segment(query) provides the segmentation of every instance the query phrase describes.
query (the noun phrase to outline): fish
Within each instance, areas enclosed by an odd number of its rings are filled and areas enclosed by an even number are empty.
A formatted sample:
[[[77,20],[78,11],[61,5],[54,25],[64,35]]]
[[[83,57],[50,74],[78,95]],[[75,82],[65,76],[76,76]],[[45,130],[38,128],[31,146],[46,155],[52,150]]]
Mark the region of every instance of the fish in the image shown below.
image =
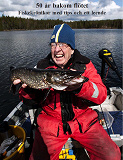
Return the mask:
[[[30,88],[39,89],[53,88],[57,90],[63,90],[69,86],[72,85],[79,83],[86,79],[84,78],[86,77],[82,76],[82,72],[80,71],[67,70],[59,69],[45,69],[31,68],[23,67],[19,67],[17,68],[11,68],[11,76],[10,74],[11,80],[12,82],[17,79],[20,79],[22,83],[28,84],[26,85],[30,87]]]

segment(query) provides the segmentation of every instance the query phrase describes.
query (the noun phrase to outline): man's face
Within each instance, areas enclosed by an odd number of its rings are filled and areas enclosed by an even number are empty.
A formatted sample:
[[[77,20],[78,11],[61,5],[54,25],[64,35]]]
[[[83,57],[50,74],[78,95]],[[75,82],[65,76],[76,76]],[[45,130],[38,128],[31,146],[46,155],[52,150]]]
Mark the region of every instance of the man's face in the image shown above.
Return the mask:
[[[67,44],[63,43],[51,43],[51,52],[52,58],[55,63],[62,68],[64,68],[64,66],[68,61],[71,57],[72,53],[73,55],[74,50],[71,49]]]

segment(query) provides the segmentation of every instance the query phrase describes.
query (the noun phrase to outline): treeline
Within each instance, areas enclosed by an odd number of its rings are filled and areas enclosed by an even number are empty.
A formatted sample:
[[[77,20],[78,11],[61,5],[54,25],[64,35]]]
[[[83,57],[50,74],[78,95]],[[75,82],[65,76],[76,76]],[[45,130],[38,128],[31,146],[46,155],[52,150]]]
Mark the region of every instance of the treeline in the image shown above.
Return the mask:
[[[109,29],[122,29],[122,20],[121,19],[117,19],[115,20],[103,20],[89,21],[81,21],[69,22],[69,24],[72,28],[83,29],[83,28],[87,29],[94,28]]]
[[[52,29],[54,26],[55,25],[63,23],[65,23],[69,24],[72,28],[81,29],[99,28],[106,29],[110,28],[111,29],[122,29],[122,21],[121,19],[111,20],[106,20],[86,21],[80,20],[82,21],[65,22],[61,20],[57,19],[58,20],[50,20],[52,19],[44,20],[40,20],[28,19],[17,17],[2,16],[1,18],[0,16],[0,31],[11,30],[30,30],[47,29]]]

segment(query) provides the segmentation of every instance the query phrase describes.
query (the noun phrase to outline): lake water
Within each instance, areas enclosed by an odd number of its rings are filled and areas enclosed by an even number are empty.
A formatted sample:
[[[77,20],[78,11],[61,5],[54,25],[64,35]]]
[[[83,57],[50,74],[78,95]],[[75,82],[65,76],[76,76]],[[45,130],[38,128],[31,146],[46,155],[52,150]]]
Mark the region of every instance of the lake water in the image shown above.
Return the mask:
[[[53,30],[35,30],[31,31],[10,31],[0,32],[0,118],[1,120],[5,118],[12,109],[17,105],[19,101],[18,94],[17,95],[13,95],[9,90],[11,82],[10,81],[10,66],[14,66],[18,67],[23,66],[34,67],[40,59],[45,57],[50,51],[49,41],[52,31]],[[92,60],[93,63],[98,71],[99,75],[101,71],[101,60],[98,56],[98,52],[103,48],[107,48],[111,51],[119,70],[121,75],[122,69],[122,30],[120,29],[77,29],[75,30],[76,36],[76,47],[81,53],[81,54],[85,55]],[[121,83],[118,79],[117,75],[110,68],[109,73],[107,79],[107,84],[109,87],[114,86],[121,87]]]

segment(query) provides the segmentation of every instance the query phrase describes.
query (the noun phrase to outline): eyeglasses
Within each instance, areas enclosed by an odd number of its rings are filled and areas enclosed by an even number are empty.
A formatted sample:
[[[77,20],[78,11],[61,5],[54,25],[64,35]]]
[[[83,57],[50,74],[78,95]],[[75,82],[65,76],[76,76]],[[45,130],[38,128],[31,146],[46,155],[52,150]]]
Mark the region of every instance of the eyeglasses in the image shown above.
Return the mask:
[[[64,49],[68,47],[68,45],[64,43],[51,43],[51,48],[54,49],[55,49],[58,44],[59,48]]]

